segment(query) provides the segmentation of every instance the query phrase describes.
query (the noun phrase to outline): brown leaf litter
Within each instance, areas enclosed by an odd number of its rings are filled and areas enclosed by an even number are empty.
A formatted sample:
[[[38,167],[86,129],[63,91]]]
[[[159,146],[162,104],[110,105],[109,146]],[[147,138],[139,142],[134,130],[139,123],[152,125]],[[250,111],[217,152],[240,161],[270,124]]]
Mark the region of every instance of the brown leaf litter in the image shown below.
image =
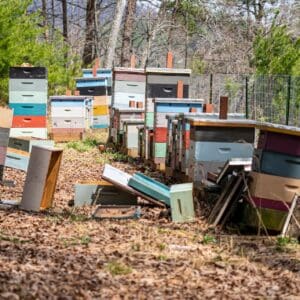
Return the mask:
[[[80,153],[72,149],[65,149],[52,211],[42,213],[28,213],[14,209],[0,210],[0,299],[161,299],[299,299],[300,291],[300,256],[299,245],[290,244],[279,246],[275,238],[270,240],[262,237],[242,237],[230,235],[215,235],[207,230],[207,225],[202,217],[192,224],[174,224],[165,219],[159,218],[160,208],[143,208],[143,219],[135,221],[97,221],[89,219],[92,209],[88,207],[77,209],[69,207],[67,203],[75,197],[73,185],[77,182],[99,180],[104,166],[103,155],[96,150]],[[16,181],[16,188],[0,187],[0,199],[20,199],[25,176],[22,171],[7,169],[5,178]],[[111,162],[115,166],[132,173],[140,167],[135,164]]]

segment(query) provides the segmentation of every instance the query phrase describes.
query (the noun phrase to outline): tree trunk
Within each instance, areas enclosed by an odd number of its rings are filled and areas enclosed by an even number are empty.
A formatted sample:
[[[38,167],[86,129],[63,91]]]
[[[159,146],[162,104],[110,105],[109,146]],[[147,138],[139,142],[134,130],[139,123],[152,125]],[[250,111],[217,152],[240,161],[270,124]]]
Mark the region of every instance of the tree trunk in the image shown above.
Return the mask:
[[[175,0],[174,6],[172,10],[171,19],[171,26],[169,28],[168,32],[168,36],[167,45],[168,51],[172,51],[172,40],[174,31],[174,27],[176,20],[176,15],[178,10],[179,2],[178,0]]]
[[[83,53],[83,65],[86,66],[92,63],[95,57],[94,44],[95,38],[94,40],[95,30],[94,26],[95,18],[95,0],[88,0],[87,2],[86,15],[86,28],[85,43]]]
[[[132,36],[134,23],[136,8],[136,4],[137,0],[128,0],[126,11],[124,29],[122,43],[121,62],[121,66],[125,67],[129,67],[130,65],[130,57],[132,53]]]
[[[52,13],[51,11],[52,15],[52,40],[54,39],[55,31],[55,7],[54,0],[51,0],[51,7]]]
[[[64,40],[67,44],[68,40],[68,24],[67,7],[67,0],[62,0],[62,6],[63,22],[63,34]]]
[[[45,40],[48,40],[48,33],[47,24],[48,26],[47,21],[47,7],[46,0],[42,0],[42,14],[43,22],[43,26],[45,29],[44,34]]]
[[[105,67],[108,68],[112,68],[117,42],[119,32],[122,20],[123,15],[126,5],[126,0],[118,0],[114,17],[111,34],[110,36],[109,43],[108,52]]]
[[[167,1],[163,0],[165,1],[161,1],[161,3],[155,24],[154,24],[152,29],[149,29],[146,40],[146,46],[144,49],[141,60],[141,66],[142,68],[146,68],[148,64],[149,59],[151,52],[152,43],[155,41],[158,30],[158,26],[159,27],[161,22],[165,17],[165,13]],[[151,26],[149,23],[148,27],[150,28]],[[150,16],[149,14],[149,18],[150,20]]]

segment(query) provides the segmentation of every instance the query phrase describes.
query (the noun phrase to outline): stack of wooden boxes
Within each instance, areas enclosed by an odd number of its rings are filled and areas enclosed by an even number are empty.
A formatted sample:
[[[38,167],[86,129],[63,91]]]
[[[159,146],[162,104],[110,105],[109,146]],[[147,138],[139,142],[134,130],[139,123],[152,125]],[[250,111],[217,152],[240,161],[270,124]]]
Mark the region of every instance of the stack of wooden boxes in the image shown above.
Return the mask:
[[[123,120],[140,120],[144,121],[144,109],[134,108],[113,108],[112,111],[111,133],[111,136],[114,143],[119,146],[123,144],[124,126]]]
[[[300,129],[286,126],[278,126],[271,124],[266,124],[262,123],[257,125],[260,130],[258,142],[253,162],[253,171],[250,175],[250,192],[252,199],[249,204],[252,209],[248,209],[245,215],[247,220],[253,221],[249,224],[259,226],[260,222],[257,219],[255,210],[252,205],[257,207],[261,215],[263,223],[268,230],[272,230],[281,231],[289,209],[295,194],[300,195]]]
[[[90,78],[95,77],[99,78],[106,79],[107,95],[94,95],[93,107],[94,107],[91,124],[91,128],[96,129],[109,128],[110,124],[110,112],[112,93],[112,70],[103,68],[97,68],[95,73],[95,69],[83,69],[83,78]]]
[[[46,68],[42,67],[10,67],[9,94],[9,106],[13,109],[14,113],[12,128],[10,134],[12,137],[20,136],[35,137],[45,139],[47,138],[47,93],[48,89],[47,74]]]
[[[177,121],[176,133],[173,134],[173,136],[175,147],[174,164],[172,171],[178,172],[183,174],[187,174],[189,166],[188,165],[189,154],[190,142],[190,125],[186,118],[191,118],[214,119],[218,119],[220,114],[214,113],[181,113],[175,116],[175,118]],[[245,119],[245,115],[243,114],[232,113],[228,115],[228,119],[233,120]]]
[[[200,183],[207,178],[207,173],[210,172],[218,173],[219,168],[223,167],[227,160],[234,158],[251,158],[253,154],[255,133],[255,121],[247,120],[216,120],[202,119],[192,117],[186,119],[190,125],[190,142],[188,166],[188,177],[195,183]]]
[[[167,98],[156,98],[153,100],[154,104],[154,126],[153,124],[154,131],[153,136],[154,134],[153,146],[154,148],[153,153],[153,157],[149,157],[152,159],[153,158],[155,164],[158,165],[161,170],[165,170],[167,147],[167,135],[168,127],[167,129],[168,122],[166,116],[175,115],[179,113],[187,113],[191,111],[200,113],[203,109],[203,100],[197,99],[189,99]]]
[[[130,68],[113,68],[113,82],[112,105],[113,108],[135,108],[144,108],[145,101],[146,78],[144,69]]]
[[[127,155],[135,158],[140,156],[139,155],[139,126],[145,125],[144,124],[144,119],[135,119],[137,120],[131,119],[125,119],[121,122],[123,123],[124,132],[123,143],[123,147],[122,147]]]
[[[110,124],[109,104],[108,87],[108,79],[104,77],[87,77],[85,78],[80,78],[76,79],[76,87],[79,92],[81,96],[88,96],[94,98],[93,105],[91,121],[91,128],[96,129],[105,129],[109,128]]]
[[[145,109],[146,109],[144,138],[145,157],[147,159],[153,157],[153,137],[154,115],[154,107],[153,98],[189,98],[189,92],[190,78],[191,70],[187,69],[159,68],[147,68],[146,71],[147,82],[146,87],[146,102]]]
[[[31,151],[33,146],[52,147],[54,146],[54,141],[34,138],[22,137],[12,137],[9,139],[9,143],[6,156],[5,166],[8,167],[25,171],[26,172],[28,168],[29,160]]]
[[[94,70],[92,69],[84,69],[82,70],[83,74],[83,78],[91,78],[95,77],[100,78],[105,78],[107,82],[106,84],[107,88],[107,104],[110,105],[111,105],[112,86],[112,71],[111,69],[103,68],[97,68],[96,70],[96,74],[93,74]]]
[[[9,141],[9,137],[10,129],[12,125],[13,113],[13,111],[7,108],[2,108],[1,106],[0,111],[0,161],[0,182],[3,181],[4,169],[7,150],[8,145]]]
[[[90,126],[91,115],[92,105],[92,97],[80,96],[50,96],[51,106],[52,134],[52,138],[56,141],[65,141],[80,140],[84,131]]]

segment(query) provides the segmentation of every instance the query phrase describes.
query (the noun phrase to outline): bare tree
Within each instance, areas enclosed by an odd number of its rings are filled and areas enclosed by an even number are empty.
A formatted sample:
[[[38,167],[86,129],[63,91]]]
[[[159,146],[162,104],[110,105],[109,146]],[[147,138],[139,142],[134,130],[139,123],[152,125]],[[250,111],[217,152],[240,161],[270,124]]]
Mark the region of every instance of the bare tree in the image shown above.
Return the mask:
[[[47,7],[46,0],[42,0],[42,13],[43,23],[43,27],[45,27],[46,28],[48,24],[46,23],[48,23],[47,20]],[[45,32],[45,39],[48,40],[48,29],[46,29]]]
[[[63,33],[64,41],[67,42],[68,42],[68,23],[67,6],[67,0],[62,0],[62,7],[63,23]]]
[[[95,57],[96,57],[94,49],[95,43],[95,0],[87,0],[86,15],[86,22],[85,37],[85,41],[83,53],[83,58],[82,56],[84,66],[91,64]]]
[[[128,67],[130,64],[130,56],[132,52],[132,38],[134,22],[136,9],[136,4],[137,0],[128,0],[127,5],[125,16],[125,21],[123,35],[122,43],[121,60],[121,66]]]
[[[115,53],[116,46],[122,20],[123,15],[126,5],[126,0],[118,0],[115,12],[114,19],[111,32],[110,35],[108,52],[105,65],[106,68],[110,68],[112,67]]]

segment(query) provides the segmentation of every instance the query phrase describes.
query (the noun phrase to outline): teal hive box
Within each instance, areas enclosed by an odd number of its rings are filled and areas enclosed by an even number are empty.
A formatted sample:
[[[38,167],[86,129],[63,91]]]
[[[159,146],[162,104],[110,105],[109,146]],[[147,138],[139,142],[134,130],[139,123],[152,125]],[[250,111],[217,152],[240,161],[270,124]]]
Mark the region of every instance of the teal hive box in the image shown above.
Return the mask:
[[[140,173],[135,173],[129,180],[128,185],[133,188],[160,201],[164,202],[166,205],[170,206],[170,188],[167,186]]]

